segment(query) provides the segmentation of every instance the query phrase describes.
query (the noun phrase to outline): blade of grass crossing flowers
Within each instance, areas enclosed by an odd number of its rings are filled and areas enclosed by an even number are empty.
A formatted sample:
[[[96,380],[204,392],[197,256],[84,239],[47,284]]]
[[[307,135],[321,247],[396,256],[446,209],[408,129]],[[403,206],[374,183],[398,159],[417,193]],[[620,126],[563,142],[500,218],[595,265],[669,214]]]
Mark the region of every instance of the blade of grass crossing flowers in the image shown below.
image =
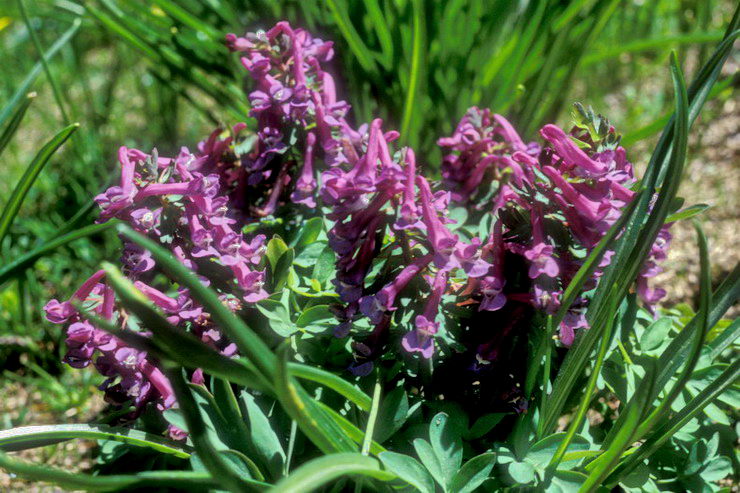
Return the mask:
[[[14,459],[0,451],[0,468],[29,480],[50,482],[70,490],[105,491],[130,491],[142,488],[170,488],[183,491],[193,490],[212,489],[219,487],[219,483],[207,473],[191,471],[152,471],[144,472],[133,475],[91,475],[79,473],[72,473],[55,468],[30,464],[26,462]]]
[[[624,477],[628,475],[646,459],[656,451],[672,436],[683,427],[709,404],[731,386],[735,385],[740,377],[740,360],[736,359],[712,382],[687,403],[682,409],[654,431],[642,445],[633,453],[626,457],[624,461],[604,482],[605,486],[614,486]]]
[[[150,252],[159,266],[176,281],[189,288],[192,296],[206,308],[220,328],[237,346],[241,354],[252,362],[260,374],[267,380],[273,381],[276,374],[277,358],[267,345],[239,318],[226,307],[222,303],[215,292],[201,283],[196,274],[188,269],[166,250],[153,241],[125,226],[120,226],[119,231],[125,237]]]
[[[579,490],[580,493],[590,493],[596,491],[601,485],[603,480],[613,469],[621,457],[623,452],[633,443],[641,418],[652,403],[651,397],[653,390],[655,373],[654,364],[648,368],[644,377],[625,412],[625,420],[619,428],[611,445],[592,463],[593,467]]]
[[[624,298],[667,216],[669,206],[677,190],[685,157],[688,130],[687,93],[674,55],[672,62],[672,71],[676,93],[677,105],[675,144],[668,166],[670,170],[656,202],[644,227],[640,229],[634,247],[631,251],[626,263],[617,270],[614,266],[618,260],[613,260],[608,272],[615,273],[613,277],[607,274],[603,276],[598,291],[603,295],[609,287],[609,297],[615,296],[618,301]],[[568,353],[553,387],[553,392],[543,417],[542,433],[548,433],[554,425],[586,364],[589,355],[596,344],[599,332],[592,329],[603,326],[613,315],[610,311],[610,304],[607,296],[605,302],[603,297],[600,304],[589,307],[588,314],[593,328],[583,336],[575,348]],[[640,210],[645,198],[650,196],[651,185],[644,195],[636,197],[635,202],[639,202],[634,211]],[[630,217],[630,225],[635,229],[634,218],[635,212]],[[624,237],[631,233],[627,229],[620,246],[624,248]],[[651,179],[656,177],[654,170]]]
[[[51,444],[73,439],[98,440],[112,440],[136,446],[149,448],[158,452],[185,459],[189,458],[192,452],[192,448],[184,444],[171,441],[156,435],[128,428],[82,424],[59,424],[21,427],[0,431],[0,450],[7,452],[12,451],[18,451],[45,446]]]
[[[66,127],[44,145],[29,165],[24,174],[13,191],[0,216],[0,247],[3,241],[25,198],[28,192],[42,170],[52,156],[80,126],[76,123]]]
[[[357,451],[354,443],[329,415],[311,398],[305,390],[294,382],[289,373],[287,362],[287,347],[283,346],[274,382],[275,392],[286,413],[292,418],[307,437],[321,450],[325,453],[346,452]]]
[[[117,336],[137,347],[144,345],[148,347],[139,349],[150,351],[154,348],[158,356],[170,359],[188,368],[200,368],[213,375],[256,390],[271,392],[271,385],[262,379],[250,363],[226,357],[193,336],[174,327],[153,307],[151,303],[116,267],[109,263],[103,263],[107,280],[116,293],[122,305],[137,316],[152,333],[152,338],[146,338],[130,331],[122,330],[88,313],[90,319],[101,326],[105,330],[111,331]]]
[[[10,121],[0,135],[0,156],[16,132],[28,108],[37,95],[34,91],[26,95],[26,97],[17,109]]]
[[[164,363],[162,370],[170,382],[177,399],[178,404],[187,424],[188,432],[198,456],[212,476],[226,489],[233,492],[250,492],[261,490],[249,481],[246,481],[235,472],[218,452],[208,437],[208,431],[197,404],[182,374],[182,367],[169,363]]]
[[[559,326],[568,310],[586,282],[597,267],[607,250],[612,247],[614,240],[623,229],[631,214],[637,202],[637,198],[628,205],[623,214],[601,239],[597,245],[589,254],[563,293],[561,305],[556,315],[552,317],[550,330],[545,338],[541,341],[535,357],[532,361],[528,370],[525,385],[525,395],[531,395],[542,358],[555,331]]]
[[[610,284],[618,273],[617,267],[626,263],[630,248],[636,244],[641,225],[645,222],[648,210],[649,202],[658,183],[658,177],[665,161],[670,156],[674,138],[675,114],[668,122],[651,157],[643,182],[643,188],[646,192],[633,215],[632,219],[625,229],[625,233],[619,241],[611,264],[606,269],[602,279]],[[711,90],[732,47],[734,41],[740,33],[736,30],[740,24],[740,6],[738,6],[726,34],[724,41],[719,45],[710,59],[700,70],[688,90],[689,108],[689,122],[693,122],[698,115]],[[603,302],[604,290],[597,290],[591,305],[594,309]]]
[[[389,481],[396,478],[396,476],[382,470],[380,464],[376,459],[365,456],[359,453],[342,453],[328,455],[309,461],[297,469],[290,475],[277,483],[269,492],[274,493],[293,493],[297,492],[308,493],[316,490],[325,485],[331,484],[341,477],[348,475],[360,475],[385,481]]]
[[[638,430],[637,439],[642,438],[651,429],[653,425],[669,411],[672,403],[685,388],[701,356],[702,348],[709,330],[709,312],[711,301],[711,271],[706,237],[699,223],[694,220],[694,226],[697,232],[700,255],[700,305],[698,313],[700,317],[700,323],[694,330],[690,356],[682,372],[668,394],[661,401],[660,405],[648,416],[644,418]]]
[[[288,368],[292,376],[302,379],[315,382],[333,390],[355,404],[359,408],[365,411],[371,411],[372,399],[361,390],[349,382],[325,370],[315,367],[294,362],[288,362]]]
[[[612,317],[605,328],[593,367],[592,371],[577,410],[569,426],[565,436],[559,445],[546,469],[545,476],[546,476],[545,483],[549,482],[566,453],[568,447],[580,428],[588,410],[604,360],[612,340],[612,332],[616,317]],[[612,306],[612,311],[616,311],[616,306]],[[613,304],[617,301],[612,297]]]

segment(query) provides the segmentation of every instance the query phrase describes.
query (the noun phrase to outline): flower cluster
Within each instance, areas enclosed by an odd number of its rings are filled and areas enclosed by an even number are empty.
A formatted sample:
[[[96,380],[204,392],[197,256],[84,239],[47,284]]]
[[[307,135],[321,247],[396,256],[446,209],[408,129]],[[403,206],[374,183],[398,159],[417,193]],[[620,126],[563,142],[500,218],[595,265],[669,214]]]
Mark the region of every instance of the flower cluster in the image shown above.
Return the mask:
[[[321,67],[332,55],[329,44],[313,39],[303,31],[282,22],[266,33],[249,34],[243,39],[230,35],[228,41],[230,48],[247,53],[242,62],[256,80],[259,90],[250,94],[254,113],[258,118],[258,134],[281,136],[297,134],[300,129],[309,129],[304,140],[304,166],[291,197],[294,201],[313,207],[317,203],[310,191],[317,186],[312,172],[315,158],[322,158],[327,169],[322,172],[319,199],[329,210],[327,217],[336,223],[329,233],[329,244],[337,255],[335,288],[345,306],[336,312],[341,324],[334,330],[337,336],[347,335],[354,319],[366,315],[376,327],[368,340],[384,341],[397,295],[414,279],[427,272],[431,294],[422,314],[415,318],[415,328],[403,338],[403,347],[429,358],[434,350],[433,337],[440,325],[435,320],[444,293],[450,289],[450,272],[461,268],[473,278],[487,273],[488,264],[480,258],[480,241],[463,242],[447,228],[445,216],[450,194],[446,192],[433,193],[427,180],[418,174],[412,149],[391,150],[399,134],[394,131],[383,131],[380,118],[355,130],[345,119],[350,105],[337,100],[333,78]],[[398,277],[374,294],[366,285],[366,279],[388,237],[393,241],[383,249],[385,258],[404,252],[408,265],[398,273]],[[354,369],[359,374],[370,370],[369,355],[377,353],[377,347],[369,347],[366,341],[354,345],[360,361]],[[280,139],[279,148],[286,145]]]
[[[453,136],[439,140],[439,145],[448,150],[443,163],[443,176],[461,191],[453,197],[462,203],[476,203],[480,209],[492,202],[493,230],[484,249],[494,253],[493,267],[504,262],[507,255],[522,256],[529,264],[528,274],[531,305],[540,310],[553,315],[560,307],[560,297],[585,258],[616,221],[635,194],[630,188],[635,182],[633,170],[614,130],[605,119],[577,105],[576,124],[569,134],[554,125],[545,125],[539,132],[545,142],[525,145],[510,124],[501,115],[491,115],[490,111],[471,108],[459,124]],[[660,272],[656,262],[664,259],[670,236],[666,226],[653,246],[651,254],[638,279],[638,292],[649,307],[665,294],[661,289],[650,290],[646,280]],[[516,287],[502,278],[499,267],[482,281],[480,288],[483,299],[481,306],[496,309],[504,306],[508,292],[518,299],[523,299]],[[560,327],[560,339],[567,347],[573,342],[576,329],[589,327],[583,313],[587,300],[582,297],[567,313]],[[614,252],[607,252],[585,289],[592,290]],[[466,182],[459,179],[462,168],[468,170]]]
[[[419,278],[427,280],[428,300],[414,320],[414,328],[402,337],[403,348],[429,358],[434,350],[433,340],[440,327],[437,318],[444,295],[453,295],[483,311],[499,311],[509,300],[552,315],[559,307],[560,296],[588,253],[617,219],[632,197],[633,169],[608,122],[582,109],[581,124],[568,134],[551,124],[539,131],[545,142],[526,144],[505,117],[471,107],[450,137],[439,139],[439,145],[447,151],[442,164],[443,190],[436,193],[420,173],[411,148],[392,149],[399,134],[383,130],[381,119],[355,129],[347,121],[349,105],[337,99],[334,81],[321,65],[332,57],[331,44],[311,38],[306,32],[282,22],[267,32],[227,38],[230,48],[246,53],[241,61],[256,81],[258,90],[250,94],[254,115],[258,117],[259,153],[255,164],[283,151],[292,142],[302,145],[304,166],[292,189],[291,200],[315,208],[319,198],[335,224],[329,233],[329,244],[337,255],[336,290],[345,305],[336,312],[340,322],[334,334],[344,337],[359,318],[366,317],[375,328],[364,342],[354,341],[357,363],[353,370],[364,374],[384,343],[401,290]],[[463,239],[450,228],[447,209],[451,200],[491,214],[491,227],[486,237]],[[560,340],[570,346],[577,329],[588,327],[583,312],[587,300],[583,297],[569,310],[560,328]],[[637,289],[648,303],[655,303],[662,291],[647,288],[646,278],[659,272],[653,260],[643,269]],[[380,262],[398,266],[397,274],[384,285],[366,282],[370,270]],[[528,277],[511,280],[505,274],[506,266],[514,261],[517,256],[528,265]],[[666,230],[654,247],[652,259],[660,260],[669,237]],[[326,167],[317,186],[315,164],[322,159]],[[592,289],[602,271],[598,270],[585,290]],[[600,269],[607,265],[612,252],[607,253]]]
[[[118,156],[121,169],[120,185],[112,187],[95,199],[101,208],[100,221],[116,218],[128,223],[132,228],[165,246],[185,265],[194,271],[207,270],[212,277],[216,273],[221,282],[217,289],[225,305],[236,312],[245,303],[253,303],[268,296],[263,287],[265,273],[258,268],[264,251],[264,234],[247,239],[240,231],[245,218],[232,209],[227,193],[233,184],[220,153],[225,152],[233,137],[219,138],[217,132],[200,145],[200,151],[194,154],[184,147],[176,158],[159,158],[155,150],[151,155],[135,149],[120,148]],[[68,301],[51,300],[46,306],[47,319],[54,323],[67,324],[67,353],[64,361],[79,369],[92,363],[108,379],[103,385],[108,401],[119,404],[129,400],[139,410],[148,402],[156,401],[160,407],[169,408],[175,401],[168,382],[149,360],[146,353],[125,346],[120,340],[94,327],[72,304],[75,300],[97,315],[116,324],[122,329],[132,329],[128,313],[117,307],[113,291],[105,282],[105,271],[99,271],[87,280]],[[210,316],[190,295],[186,288],[181,287],[170,293],[155,286],[156,265],[150,253],[125,240],[121,260],[123,274],[164,313],[171,324],[194,334],[226,355],[234,355],[237,347],[225,338],[212,321]],[[233,129],[235,134],[244,128],[242,124]]]
[[[471,107],[450,137],[438,139],[444,153],[441,188],[436,191],[424,175],[412,149],[398,145],[399,133],[385,128],[380,118],[356,128],[348,122],[349,104],[337,99],[334,79],[324,68],[333,56],[332,45],[282,21],[269,31],[226,37],[227,47],[244,55],[240,59],[257,86],[248,96],[257,125],[254,135],[236,140],[246,126],[239,123],[226,137],[218,130],[199,145],[196,154],[184,148],[175,159],[125,148],[120,149],[121,183],[95,198],[101,208],[101,221],[117,218],[165,246],[188,268],[215,281],[213,287],[233,312],[266,298],[264,265],[265,236],[244,237],[244,225],[278,213],[278,207],[301,207],[301,215],[317,214],[332,221],[327,243],[336,255],[335,290],[341,303],[334,307],[339,322],[332,333],[336,338],[351,335],[354,361],[349,370],[360,376],[368,373],[390,342],[423,361],[444,347],[444,356],[465,353],[465,367],[476,372],[499,359],[514,336],[538,314],[553,314],[560,308],[561,296],[586,257],[633,199],[634,172],[614,130],[603,118],[581,108],[576,124],[569,133],[551,124],[540,129],[541,142],[525,143],[505,117]],[[133,350],[91,324],[73,305],[73,299],[123,328],[133,328],[128,314],[118,306],[102,270],[89,278],[68,302],[50,301],[46,307],[48,320],[67,325],[68,364],[79,368],[93,363],[108,379],[104,385],[110,401],[132,400],[138,408],[151,401],[166,409],[174,403],[170,386],[145,353]],[[156,264],[149,253],[124,240],[123,272],[168,318],[171,324],[194,334],[228,356],[237,351],[185,289],[157,286]],[[559,340],[569,347],[577,330],[589,327],[584,314],[589,294],[612,257],[609,251],[560,325]],[[649,287],[647,279],[659,273],[657,262],[664,259],[671,234],[662,230],[638,279],[637,291],[648,304],[656,303],[664,291]],[[452,207],[464,208],[469,219],[462,224],[450,218]]]

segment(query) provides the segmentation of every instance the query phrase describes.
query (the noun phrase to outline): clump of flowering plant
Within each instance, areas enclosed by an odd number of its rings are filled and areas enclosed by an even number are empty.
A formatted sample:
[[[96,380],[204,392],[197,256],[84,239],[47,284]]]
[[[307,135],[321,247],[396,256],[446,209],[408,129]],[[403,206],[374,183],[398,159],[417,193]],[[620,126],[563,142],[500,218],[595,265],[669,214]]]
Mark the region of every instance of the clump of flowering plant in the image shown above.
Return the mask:
[[[322,67],[333,55],[332,45],[282,21],[269,31],[227,37],[228,48],[243,54],[241,60],[257,87],[248,97],[258,124],[251,147],[245,147],[244,124],[237,124],[225,138],[219,130],[200,143],[195,154],[184,148],[175,159],[125,148],[120,149],[121,183],[95,198],[101,208],[101,221],[117,218],[165,246],[184,264],[217,290],[223,303],[235,312],[268,297],[263,259],[265,234],[245,236],[241,230],[289,205],[324,213],[330,225],[326,240],[336,256],[333,283],[339,302],[332,309],[338,320],[329,337],[350,338],[353,358],[348,371],[360,376],[369,374],[377,360],[404,352],[414,374],[414,354],[423,359],[453,360],[471,383],[512,361],[505,355],[526,338],[529,324],[560,309],[561,295],[588,255],[635,195],[633,169],[614,129],[606,120],[580,107],[576,124],[568,134],[552,124],[541,128],[542,142],[525,143],[509,121],[490,111],[471,107],[450,137],[438,139],[446,153],[441,167],[443,179],[436,192],[410,148],[397,146],[398,132],[384,130],[380,118],[354,129],[348,121],[349,105],[337,98],[333,77]],[[143,353],[130,348],[84,319],[69,301],[51,300],[46,308],[48,320],[67,324],[67,362],[78,368],[92,364],[109,379],[102,386],[111,402],[120,403],[132,398],[137,410],[152,400],[165,410],[175,403],[168,383]],[[124,274],[165,314],[170,324],[192,333],[229,357],[238,351],[186,289],[156,285],[156,265],[148,251],[125,240],[121,261]],[[87,304],[94,313],[127,329],[128,315],[115,309],[115,297],[100,271],[71,297]],[[611,255],[609,251],[561,322],[559,340],[565,347],[572,344],[577,332],[589,328],[583,309]],[[647,287],[646,279],[656,274],[671,235],[663,231],[637,283],[639,294],[651,305],[660,298],[660,290]],[[518,410],[522,405],[516,377],[498,392]],[[495,328],[487,327],[478,312],[497,312]],[[467,221],[450,218],[452,206],[469,210]]]
[[[51,300],[44,306],[48,321],[66,326],[67,364],[77,368],[92,365],[106,378],[101,386],[110,404],[133,406],[128,420],[154,408],[176,442],[103,429],[86,432],[151,447],[189,460],[194,474],[171,479],[238,491],[266,488],[273,479],[284,492],[328,483],[344,474],[358,474],[422,491],[450,491],[497,490],[512,486],[595,489],[601,484],[616,487],[738,377],[738,364],[726,365],[711,383],[691,377],[702,355],[718,356],[730,345],[737,330],[729,328],[704,348],[709,329],[733,301],[739,276],[734,274],[718,290],[711,310],[706,240],[698,227],[703,271],[701,310],[671,339],[672,323],[653,319],[663,290],[649,285],[670,242],[669,225],[687,211],[669,216],[685,155],[688,126],[688,94],[674,64],[678,102],[671,144],[661,144],[644,182],[638,182],[615,129],[602,117],[577,105],[571,130],[545,124],[536,142],[526,142],[503,116],[474,107],[465,114],[452,135],[437,140],[443,152],[440,183],[380,118],[356,127],[325,66],[333,55],[332,45],[282,21],[268,31],[226,37],[228,49],[239,53],[256,89],[248,95],[256,128],[239,123],[226,132],[218,128],[192,152],[185,148],[173,159],[124,147],[119,150],[120,183],[96,197],[102,222],[122,221],[120,270],[109,266],[93,274],[67,301]],[[612,361],[612,337],[619,337],[619,356],[639,362],[640,371],[604,372],[604,386],[624,403],[613,425],[587,438],[578,433],[605,363]],[[598,343],[592,371],[566,433],[554,433],[556,425]],[[688,384],[701,391],[682,410],[651,432]],[[162,482],[158,474],[114,479],[117,488]],[[329,455],[303,463],[300,474],[289,475],[293,453],[314,457],[316,450]],[[0,437],[0,445],[34,440],[31,432]],[[421,462],[383,447],[406,450],[411,442]],[[692,455],[713,456],[714,437]],[[621,258],[635,275],[618,277]],[[550,389],[551,366],[561,369]],[[577,448],[580,455],[566,458],[568,447]],[[0,464],[16,467],[0,453]],[[614,335],[617,321],[625,335]]]

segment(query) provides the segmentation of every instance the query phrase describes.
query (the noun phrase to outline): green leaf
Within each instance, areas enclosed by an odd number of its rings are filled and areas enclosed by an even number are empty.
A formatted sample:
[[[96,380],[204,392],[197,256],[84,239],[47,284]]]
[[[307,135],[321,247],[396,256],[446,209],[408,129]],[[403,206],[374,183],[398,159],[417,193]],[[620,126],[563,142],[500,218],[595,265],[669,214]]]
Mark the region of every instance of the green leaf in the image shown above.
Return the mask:
[[[72,424],[62,424],[58,425],[45,425],[14,428],[0,431],[0,450],[7,451],[17,451],[44,446],[72,439],[105,440],[114,440],[132,445],[150,448],[159,452],[187,459],[192,452],[192,448],[184,444],[165,439],[163,437],[137,430],[127,428],[102,425]]]
[[[272,425],[259,406],[255,401],[254,397],[246,391],[242,391],[240,395],[240,400],[246,411],[249,424],[249,433],[250,439],[261,459],[268,467],[270,472],[273,477],[279,477],[283,469],[286,458],[285,453],[279,438],[272,428]]]
[[[273,292],[279,292],[285,285],[288,280],[295,256],[293,249],[287,249],[280,257],[273,270]]]
[[[549,436],[535,443],[527,452],[526,459],[531,462],[540,469],[544,468],[551,460],[559,447],[568,437],[567,433],[561,432]],[[572,451],[581,451],[588,450],[589,446],[589,441],[582,436],[574,434],[572,440],[568,440],[567,450]]]
[[[11,120],[0,135],[0,154],[1,156],[5,148],[16,132],[27,110],[31,103],[37,95],[35,92],[28,93],[25,98],[14,114]]]
[[[278,482],[270,491],[274,493],[308,493],[333,482],[343,476],[356,474],[384,481],[394,480],[396,476],[382,470],[377,460],[358,453],[339,453],[326,455],[310,461],[304,464],[287,477]]]
[[[444,480],[441,484],[448,486],[456,472],[459,470],[462,463],[462,442],[458,433],[454,425],[449,422],[449,416],[445,413],[439,413],[432,418],[430,425],[430,442],[433,450],[438,460]]]
[[[471,493],[487,479],[492,469],[495,462],[495,453],[488,452],[477,456],[467,461],[459,471],[454,476],[449,488],[450,492],[463,493]]]
[[[446,482],[441,465],[430,443],[420,438],[418,438],[413,441],[414,448],[421,462],[439,484],[445,486]]]
[[[733,472],[731,459],[725,457],[715,457],[705,465],[700,474],[700,475],[703,480],[707,482],[715,482],[726,478]]]
[[[407,396],[403,387],[399,386],[394,389],[384,397],[381,405],[375,437],[378,442],[382,443],[386,440],[391,437],[401,428],[408,418],[409,404]]]
[[[0,468],[33,481],[43,481],[50,482],[71,490],[118,491],[130,491],[147,488],[159,489],[164,488],[180,490],[201,489],[215,489],[220,487],[220,483],[214,479],[206,472],[182,471],[167,470],[163,471],[149,471],[131,475],[112,475],[108,476],[100,475],[95,476],[78,473],[72,473],[57,469],[29,464],[25,462],[12,459],[5,453],[0,452]],[[262,489],[270,485],[247,479],[256,488]]]
[[[695,204],[677,212],[672,214],[667,217],[665,222],[670,223],[690,218],[702,213],[712,206],[705,204]]]
[[[291,245],[293,247],[299,250],[315,242],[321,233],[323,228],[323,219],[319,217],[314,217],[305,222],[299,234]]]
[[[17,184],[0,215],[0,245],[1,245],[28,192],[42,170],[52,156],[80,126],[76,123],[66,127],[44,145],[31,162],[20,180]]]
[[[393,452],[382,452],[379,457],[385,468],[398,476],[398,477],[414,487],[419,491],[423,493],[434,493],[435,490],[434,481],[428,471],[415,459],[409,456]]]
[[[266,255],[273,274],[274,274],[276,269],[278,265],[278,262],[285,252],[289,249],[283,240],[279,236],[275,235],[268,243],[266,249]]]
[[[312,278],[318,280],[323,286],[331,277],[335,271],[335,265],[336,256],[333,250],[329,247],[325,247],[317,259],[312,272]]]
[[[525,461],[523,462],[512,462],[507,469],[508,473],[516,483],[524,485],[531,483],[535,478],[535,469],[533,465]]]
[[[265,316],[269,321],[270,328],[277,334],[282,337],[288,337],[298,331],[299,327],[293,323],[288,309],[284,304],[279,301],[271,299],[266,299],[260,301],[254,305],[257,310]]]
[[[330,309],[328,305],[315,305],[303,311],[296,321],[296,325],[301,328],[306,328],[310,326],[320,325],[324,325],[329,322],[337,320],[336,319],[333,313]]]
[[[644,351],[650,351],[659,348],[666,340],[672,327],[672,319],[668,317],[664,317],[654,322],[646,328],[640,339],[640,348]]]
[[[490,413],[484,415],[478,419],[476,421],[470,429],[463,435],[466,440],[473,440],[484,436],[496,426],[506,415],[506,413]]]

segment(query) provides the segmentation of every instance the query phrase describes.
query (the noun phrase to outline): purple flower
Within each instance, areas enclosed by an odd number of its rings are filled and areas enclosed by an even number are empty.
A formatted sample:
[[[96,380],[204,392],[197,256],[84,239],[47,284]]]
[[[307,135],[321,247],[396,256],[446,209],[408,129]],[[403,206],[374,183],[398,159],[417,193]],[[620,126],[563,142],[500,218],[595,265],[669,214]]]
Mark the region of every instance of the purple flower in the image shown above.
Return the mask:
[[[578,308],[571,308],[566,313],[560,325],[559,333],[560,341],[566,346],[571,346],[575,338],[575,330],[580,329],[587,329],[589,326],[584,313],[582,309]]]
[[[562,129],[554,125],[548,124],[541,129],[540,133],[551,145],[556,153],[564,162],[563,164],[569,169],[573,169],[579,171],[587,176],[600,176],[607,172],[607,166],[603,163],[592,159],[569,138]]]
[[[423,313],[415,317],[415,330],[409,332],[402,338],[402,346],[409,352],[419,352],[425,359],[429,359],[433,355],[434,349],[433,337],[439,329],[439,323],[435,322],[442,296],[447,286],[447,271],[439,271],[436,275],[432,284],[432,292]]]
[[[503,289],[506,281],[497,277],[491,276],[486,276],[481,281],[480,286],[480,290],[483,296],[479,309],[480,310],[494,311],[498,310],[504,306],[506,302],[506,297],[503,293]]]
[[[71,317],[77,313],[77,312],[73,305],[69,301],[60,302],[55,299],[51,299],[44,307],[44,312],[45,310],[47,320],[55,324],[62,324],[68,321]]]
[[[317,185],[314,175],[313,162],[314,148],[316,141],[316,134],[313,132],[308,132],[306,139],[306,144],[304,161],[304,165],[300,175],[296,183],[295,189],[291,195],[291,200],[296,203],[300,203],[312,208],[316,208],[316,202],[313,195]]]
[[[361,312],[368,317],[373,324],[380,323],[385,313],[397,309],[394,305],[397,296],[419,272],[423,269],[432,261],[432,255],[427,255],[416,259],[402,270],[393,281],[382,288],[379,292],[374,295],[365,296],[359,300],[359,304]]]
[[[553,246],[540,243],[535,245],[525,252],[524,256],[531,262],[528,275],[532,280],[543,274],[549,277],[554,278],[559,274],[559,268],[557,262],[552,256],[553,252]]]

